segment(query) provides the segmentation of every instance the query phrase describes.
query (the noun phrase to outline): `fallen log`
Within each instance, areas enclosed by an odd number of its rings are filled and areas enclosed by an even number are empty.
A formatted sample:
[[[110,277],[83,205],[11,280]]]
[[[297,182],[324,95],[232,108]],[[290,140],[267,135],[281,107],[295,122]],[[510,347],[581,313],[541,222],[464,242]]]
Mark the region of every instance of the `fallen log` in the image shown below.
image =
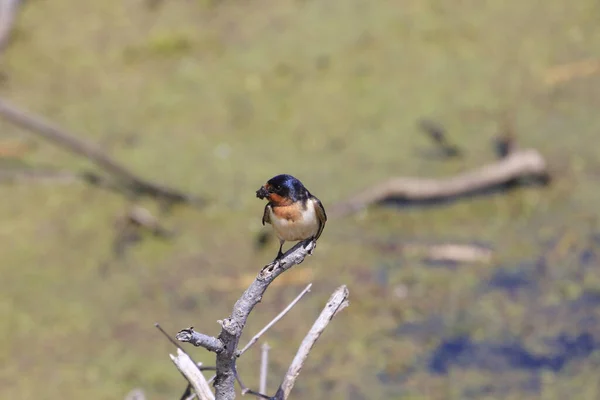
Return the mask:
[[[370,187],[351,197],[332,206],[328,213],[333,217],[340,217],[357,212],[373,204],[389,201],[408,202],[427,202],[447,200],[466,195],[470,195],[511,185],[525,179],[544,184],[548,183],[550,177],[545,160],[539,152],[533,149],[516,150],[500,160],[473,170],[452,177],[435,179],[408,177],[402,177],[392,178]]]

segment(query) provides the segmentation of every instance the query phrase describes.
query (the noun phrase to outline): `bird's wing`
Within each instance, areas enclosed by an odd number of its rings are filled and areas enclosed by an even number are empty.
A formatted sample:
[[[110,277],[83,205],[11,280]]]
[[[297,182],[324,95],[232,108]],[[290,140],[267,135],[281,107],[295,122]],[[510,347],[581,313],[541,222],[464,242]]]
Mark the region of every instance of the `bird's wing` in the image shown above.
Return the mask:
[[[271,223],[270,218],[269,212],[270,208],[270,205],[267,203],[265,206],[262,219],[262,224],[265,225],[265,223]]]
[[[323,230],[324,230],[325,224],[327,220],[327,216],[324,208],[320,200],[317,198],[313,196],[313,201],[315,208],[316,214],[319,220],[319,229],[316,235],[315,236],[315,240],[317,240],[320,236]]]

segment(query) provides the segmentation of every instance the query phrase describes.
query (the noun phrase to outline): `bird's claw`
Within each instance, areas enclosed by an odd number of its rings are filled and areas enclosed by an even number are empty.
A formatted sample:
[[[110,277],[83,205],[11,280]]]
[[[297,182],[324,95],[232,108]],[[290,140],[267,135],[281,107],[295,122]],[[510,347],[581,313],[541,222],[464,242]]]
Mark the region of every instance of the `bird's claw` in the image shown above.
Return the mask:
[[[279,266],[280,260],[278,259],[276,259],[264,266],[261,272],[267,270],[265,271],[271,272],[277,267]]]
[[[284,257],[284,254],[278,254],[278,256],[271,262],[263,267],[262,272],[266,271],[271,272],[275,269],[279,267],[281,262]],[[314,238],[310,238],[303,243],[303,247],[306,251],[308,255],[312,255],[316,246],[316,241]],[[302,259],[298,264],[302,262],[304,259]]]
[[[312,255],[316,246],[316,241],[314,238],[310,238],[312,239],[307,240],[303,247],[306,250],[308,255]]]

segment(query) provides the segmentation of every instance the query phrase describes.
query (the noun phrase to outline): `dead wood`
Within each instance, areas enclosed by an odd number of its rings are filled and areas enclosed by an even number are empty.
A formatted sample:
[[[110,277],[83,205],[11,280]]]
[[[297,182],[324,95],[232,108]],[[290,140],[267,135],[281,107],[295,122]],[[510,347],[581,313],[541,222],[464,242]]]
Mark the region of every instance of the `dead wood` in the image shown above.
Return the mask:
[[[88,159],[123,183],[133,194],[151,196],[172,203],[187,203],[199,205],[205,202],[196,197],[162,185],[142,179],[108,155],[103,150],[91,143],[79,138],[83,136],[71,133],[35,115],[21,109],[0,98],[0,116],[8,121],[37,135],[71,152]]]
[[[265,266],[235,304],[229,317],[219,322],[222,330],[217,338],[196,331],[192,328],[182,330],[175,336],[179,341],[191,343],[216,353],[216,378],[214,382],[216,400],[231,400],[235,398],[235,381],[239,383],[242,388],[242,393],[247,393],[262,398],[271,398],[261,393],[252,391],[243,385],[237,373],[236,360],[242,354],[238,350],[238,344],[247,320],[254,307],[259,303],[270,284],[280,275],[295,265],[302,263],[307,256],[311,255],[316,245],[313,241],[299,243],[286,252],[282,258],[276,262]],[[293,381],[286,374],[285,392],[289,393],[297,375],[312,346],[322,331],[338,309],[343,308],[341,303],[334,307],[332,303],[333,296],[326,308],[328,312],[335,308],[334,312],[328,318],[322,315],[327,314],[324,310],[309,334],[312,339],[304,342],[299,351],[300,356],[295,357],[293,365],[295,373]],[[344,285],[336,293],[343,289],[343,302],[345,303],[348,293]],[[308,287],[297,299],[310,289]],[[287,307],[284,313],[292,306]],[[335,295],[335,300],[340,296]],[[292,305],[298,300],[293,300]],[[312,343],[308,347],[306,343]],[[315,326],[321,327],[316,330]]]
[[[199,399],[202,400],[214,400],[215,398],[208,383],[200,370],[201,364],[194,363],[194,361],[182,350],[178,347],[176,356],[170,354],[171,359],[181,373],[190,383]]]
[[[342,202],[335,204],[328,213],[335,218],[357,212],[373,204],[391,200],[396,201],[421,202],[448,200],[457,197],[502,187],[507,184],[526,178],[545,183],[549,181],[549,174],[545,160],[539,152],[532,149],[526,150],[516,150],[500,160],[468,172],[444,179],[434,179],[407,177],[391,178],[368,188]]]
[[[259,393],[266,393],[267,391],[268,364],[268,354],[271,347],[265,341],[261,347],[261,361],[260,365],[259,388]]]
[[[349,305],[348,298],[349,292],[346,286],[342,285],[332,294],[325,307],[302,342],[274,398],[274,400],[284,400],[288,399],[290,393],[302,368],[310,352],[318,339],[326,327],[336,314]]]

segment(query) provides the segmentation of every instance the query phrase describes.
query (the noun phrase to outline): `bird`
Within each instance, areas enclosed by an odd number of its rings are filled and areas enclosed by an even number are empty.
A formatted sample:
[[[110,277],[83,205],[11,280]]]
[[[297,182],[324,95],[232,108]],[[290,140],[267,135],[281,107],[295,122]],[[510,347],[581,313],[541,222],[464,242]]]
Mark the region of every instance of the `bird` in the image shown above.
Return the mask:
[[[283,255],[282,249],[285,241],[307,241],[316,242],[323,232],[327,219],[326,211],[321,201],[307,190],[300,180],[288,174],[280,174],[270,179],[256,191],[256,196],[260,199],[269,199],[265,206],[262,219],[263,226],[267,223],[271,225],[280,242],[279,250],[273,262],[278,261]]]

